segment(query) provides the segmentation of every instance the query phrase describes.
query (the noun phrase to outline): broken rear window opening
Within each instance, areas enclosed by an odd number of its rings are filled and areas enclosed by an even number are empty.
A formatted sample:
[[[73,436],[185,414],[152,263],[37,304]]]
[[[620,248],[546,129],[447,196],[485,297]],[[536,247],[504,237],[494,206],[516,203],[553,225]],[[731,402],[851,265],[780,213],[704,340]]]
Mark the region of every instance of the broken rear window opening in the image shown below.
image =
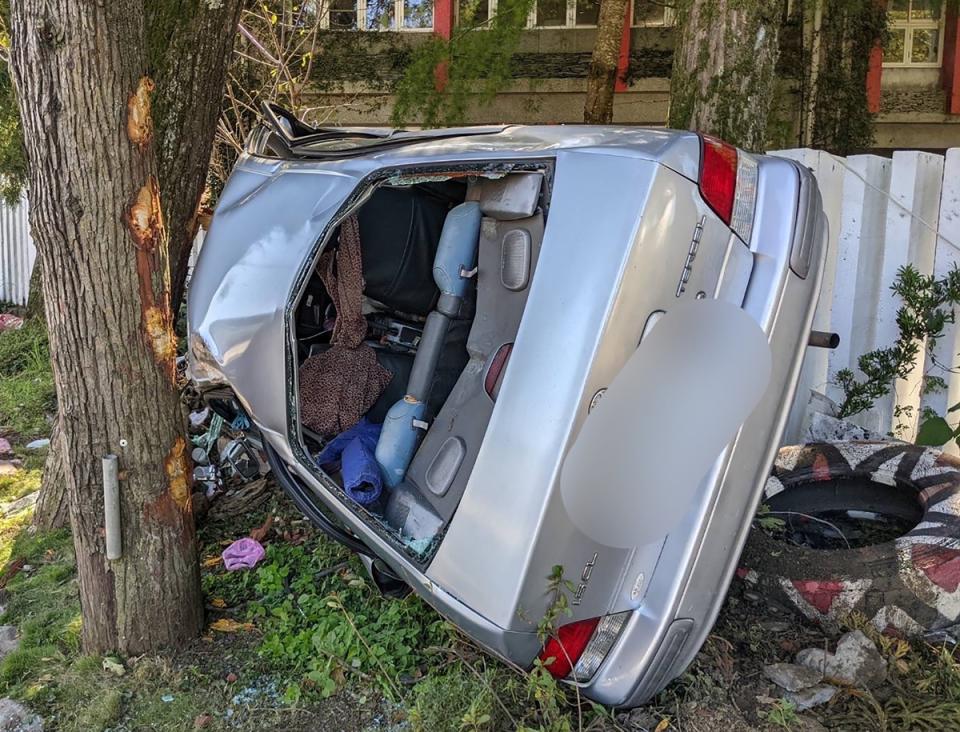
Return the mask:
[[[515,340],[531,286],[544,233],[552,161],[531,164],[491,163],[460,169],[391,171],[362,186],[323,240],[292,309],[291,333],[297,377],[290,384],[291,423],[299,427],[299,460],[368,524],[420,563],[431,557],[463,494],[491,416],[498,391],[487,387],[491,381],[499,386],[509,369],[509,348]]]
[[[253,155],[288,159],[301,158],[343,158],[366,154],[371,151],[421,142],[442,140],[452,138],[496,134],[505,130],[507,126],[483,126],[449,129],[416,130],[370,127],[311,127],[295,117],[292,113],[274,104],[264,103],[261,109],[265,123],[254,128],[245,144],[246,152]]]

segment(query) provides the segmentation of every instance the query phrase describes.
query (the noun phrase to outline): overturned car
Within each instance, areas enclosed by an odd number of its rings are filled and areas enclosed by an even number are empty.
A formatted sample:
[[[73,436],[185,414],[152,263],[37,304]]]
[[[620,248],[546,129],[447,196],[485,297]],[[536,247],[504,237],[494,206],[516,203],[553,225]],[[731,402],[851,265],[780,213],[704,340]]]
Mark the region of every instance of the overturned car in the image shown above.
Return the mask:
[[[376,582],[387,592],[410,588],[490,651],[528,668],[539,656],[553,675],[579,685],[586,696],[611,706],[641,704],[683,671],[701,647],[721,604],[781,437],[806,346],[824,257],[826,226],[814,178],[791,160],[745,154],[719,141],[691,133],[638,128],[513,126],[408,132],[372,129],[316,129],[271,106],[223,191],[192,277],[188,299],[190,373],[216,410],[243,412],[258,432],[276,477],[309,518],[362,556]],[[565,458],[593,407],[663,314],[697,299],[729,303],[749,316],[769,344],[772,365],[763,398],[712,464],[679,519],[654,540],[611,546],[573,521],[559,493]],[[557,566],[571,582],[570,615],[544,647],[536,624],[556,598],[545,590]],[[629,495],[638,512],[650,511],[671,487],[637,483]],[[621,434],[620,451],[641,448]],[[697,419],[711,419],[708,404]]]

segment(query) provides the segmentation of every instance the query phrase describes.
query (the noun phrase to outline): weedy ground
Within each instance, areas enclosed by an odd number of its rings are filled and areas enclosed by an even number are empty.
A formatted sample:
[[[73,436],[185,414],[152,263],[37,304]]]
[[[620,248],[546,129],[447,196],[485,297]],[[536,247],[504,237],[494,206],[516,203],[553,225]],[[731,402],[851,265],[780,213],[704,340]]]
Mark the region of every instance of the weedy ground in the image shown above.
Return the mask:
[[[430,732],[665,730],[700,732],[755,730],[960,730],[960,665],[952,649],[878,636],[861,618],[849,618],[848,627],[860,627],[875,639],[891,666],[890,682],[871,693],[843,689],[830,705],[799,714],[762,675],[763,664],[790,660],[801,647],[829,645],[834,639],[733,586],[715,628],[691,668],[646,707],[628,712],[592,706],[536,668],[530,673],[507,666],[477,648],[415,596],[396,601],[380,597],[354,556],[314,531],[278,491],[255,512],[226,521],[205,523],[199,531],[207,631],[189,647],[173,653],[131,658],[85,656],[80,650],[80,614],[72,543],[68,532],[36,533],[30,526],[30,510],[0,519],[0,622],[19,627],[21,647],[0,661],[0,695],[19,699],[45,718],[45,729],[65,732],[175,730]],[[52,399],[44,333],[32,327],[0,334],[0,425],[25,462],[21,471],[0,478],[0,507],[38,488],[43,455],[21,451],[25,440],[47,433]],[[264,524],[272,516],[265,559],[254,569],[227,573],[218,557],[225,545]],[[17,356],[12,341],[29,346],[30,353]]]

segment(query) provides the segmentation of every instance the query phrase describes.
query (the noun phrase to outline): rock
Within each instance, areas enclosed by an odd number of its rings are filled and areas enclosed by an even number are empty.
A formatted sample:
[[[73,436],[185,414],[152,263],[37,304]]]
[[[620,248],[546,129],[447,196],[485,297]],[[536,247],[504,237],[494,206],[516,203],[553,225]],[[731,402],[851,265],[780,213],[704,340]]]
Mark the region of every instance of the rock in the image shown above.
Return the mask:
[[[50,439],[46,438],[35,440],[26,445],[25,448],[31,450],[36,450],[43,449],[48,447],[50,443]]]
[[[39,491],[35,491],[27,494],[16,500],[3,506],[2,510],[4,517],[10,517],[36,504],[39,495]]]
[[[836,687],[831,686],[827,684],[818,684],[798,691],[788,691],[784,694],[784,698],[794,704],[797,711],[805,711],[814,707],[829,702],[837,691]]]
[[[832,654],[818,648],[810,648],[799,651],[795,659],[797,664],[822,672],[824,677],[865,689],[875,686],[886,680],[887,672],[886,662],[874,645],[861,631],[857,630],[843,634],[838,643],[836,652]]]
[[[837,418],[821,412],[812,412],[810,424],[805,435],[805,442],[831,442],[855,440],[867,440],[890,441],[890,438],[842,419]]]
[[[763,667],[764,675],[775,684],[789,691],[794,692],[816,685],[823,679],[820,672],[809,667],[787,663],[775,663]]]
[[[43,720],[18,702],[8,698],[2,698],[0,702],[0,732],[43,732]]]
[[[12,461],[8,460],[0,460],[0,475],[13,475],[19,471],[19,466]]]
[[[5,438],[0,437],[0,456],[5,458],[12,457],[13,453],[12,447],[9,441]]]
[[[18,630],[16,626],[10,625],[0,626],[0,660],[19,648],[20,643]],[[4,730],[1,725],[0,730]]]

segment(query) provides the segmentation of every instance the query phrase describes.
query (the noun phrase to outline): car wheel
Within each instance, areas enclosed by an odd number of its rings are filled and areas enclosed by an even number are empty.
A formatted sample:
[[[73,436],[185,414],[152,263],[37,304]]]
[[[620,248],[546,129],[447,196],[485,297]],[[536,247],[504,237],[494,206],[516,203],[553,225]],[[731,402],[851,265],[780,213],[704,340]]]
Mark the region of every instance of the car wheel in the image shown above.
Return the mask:
[[[880,630],[909,636],[954,625],[960,616],[960,461],[937,450],[903,443],[879,442],[842,442],[781,448],[772,474],[765,486],[763,504],[744,549],[737,575],[768,600],[795,610],[809,619],[830,626],[851,613],[862,613]]]

